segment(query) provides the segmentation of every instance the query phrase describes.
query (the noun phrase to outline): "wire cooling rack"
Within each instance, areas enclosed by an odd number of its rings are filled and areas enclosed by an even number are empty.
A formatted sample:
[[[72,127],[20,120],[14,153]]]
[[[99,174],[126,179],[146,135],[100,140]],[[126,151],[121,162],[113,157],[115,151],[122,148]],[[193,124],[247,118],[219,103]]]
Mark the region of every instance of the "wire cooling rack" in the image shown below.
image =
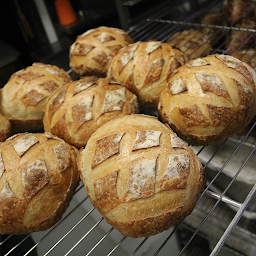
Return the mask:
[[[0,242],[0,255],[75,255],[171,255],[194,255],[198,256],[231,255],[256,255],[256,203],[255,193],[256,189],[255,156],[256,137],[254,136],[255,124],[252,124],[248,131],[243,135],[233,136],[216,145],[204,147],[193,147],[206,170],[208,181],[207,186],[199,199],[194,211],[179,224],[167,231],[155,236],[136,239],[125,237],[107,223],[91,204],[87,196],[82,182],[78,188],[70,205],[63,217],[54,227],[46,231],[20,236],[3,236]],[[197,22],[199,17],[204,13],[221,8],[222,1],[209,1],[195,10],[190,10],[186,4],[172,8],[166,8],[157,12],[152,16],[130,28],[128,32],[135,41],[146,41],[151,39],[165,41],[176,32],[193,28],[199,30],[206,26]],[[221,36],[215,40],[220,42],[213,48],[212,53],[226,54],[225,37],[232,29],[246,33],[250,32],[249,38],[254,35],[256,31],[222,26],[208,26],[215,29],[215,33]],[[158,114],[144,109],[142,113],[154,115]],[[243,45],[244,41],[237,49],[237,52]],[[176,16],[175,20],[169,19]]]

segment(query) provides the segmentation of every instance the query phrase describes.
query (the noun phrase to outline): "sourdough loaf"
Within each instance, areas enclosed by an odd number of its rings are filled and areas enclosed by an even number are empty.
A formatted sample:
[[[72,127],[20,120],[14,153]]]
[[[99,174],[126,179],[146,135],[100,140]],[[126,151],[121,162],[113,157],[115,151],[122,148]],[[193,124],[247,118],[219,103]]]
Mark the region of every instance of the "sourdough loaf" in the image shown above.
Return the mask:
[[[204,58],[199,58],[188,62],[183,66],[177,69],[175,74],[169,79],[168,83],[161,93],[158,108],[159,115],[162,121],[168,124],[181,138],[194,145],[207,145],[226,138],[238,132],[250,123],[256,112],[256,95],[255,91],[256,73],[249,65],[231,56],[215,54]]]
[[[156,108],[159,96],[162,89],[166,83],[168,76],[178,67],[184,64],[187,59],[185,55],[181,50],[174,48],[169,44],[158,41],[151,40],[147,42],[138,42],[130,45],[123,49],[115,56],[111,62],[108,70],[107,77],[112,83],[119,83],[123,85],[132,92],[138,96],[139,102],[143,105],[151,106]]]
[[[0,144],[0,234],[21,234],[45,230],[49,228],[59,221],[68,206],[71,199],[78,184],[79,178],[76,161],[77,149],[69,145],[62,140],[47,133],[39,133],[37,134],[27,133],[17,134],[9,138],[4,142]]]
[[[33,65],[14,73],[1,90],[1,98],[0,105],[1,113],[11,122],[12,128],[14,133],[21,132],[32,132],[37,131],[43,128],[43,120],[46,103],[49,97],[55,90],[64,84],[71,81],[71,79],[67,72],[54,65],[49,65],[41,63],[34,63]]]
[[[107,79],[103,78],[89,77],[85,77],[67,84],[58,89],[49,99],[46,107],[44,119],[44,130],[58,136],[63,139],[68,143],[73,145],[79,148],[85,146],[92,133],[102,124],[106,121],[116,116],[125,114],[138,113],[138,104],[137,97],[123,86],[109,83]]]
[[[74,43],[71,45],[70,50],[69,59],[70,67],[74,76],[78,78],[85,76],[89,76],[94,75],[98,76],[105,77],[110,62],[117,52],[124,47],[134,42],[125,31],[120,29],[102,26],[94,29],[91,29],[82,34],[78,36]]]
[[[89,197],[92,203],[99,211],[108,223],[112,225],[124,235],[134,237],[144,237],[154,235],[168,229],[173,225],[179,222],[193,210],[196,202],[205,184],[204,170],[193,150],[188,147],[172,130],[154,117],[143,115],[124,115],[110,120],[103,124],[90,138],[85,148],[80,150],[78,160],[78,166],[81,178],[86,188]]]

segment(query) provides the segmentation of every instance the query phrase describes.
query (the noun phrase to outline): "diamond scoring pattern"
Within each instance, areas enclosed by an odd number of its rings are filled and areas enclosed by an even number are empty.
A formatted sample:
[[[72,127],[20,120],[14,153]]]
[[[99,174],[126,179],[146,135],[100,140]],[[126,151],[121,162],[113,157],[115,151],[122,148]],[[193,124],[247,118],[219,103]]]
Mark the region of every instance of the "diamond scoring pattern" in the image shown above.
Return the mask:
[[[106,204],[109,206],[108,211],[121,202],[128,202],[153,196],[154,194],[164,190],[181,189],[185,189],[187,185],[187,181],[190,170],[190,160],[186,145],[176,134],[170,134],[170,139],[173,150],[172,152],[168,153],[168,162],[163,173],[158,175],[158,182],[156,179],[156,174],[158,172],[158,159],[161,155],[162,150],[166,150],[161,148],[161,142],[160,138],[163,132],[152,130],[136,131],[136,136],[132,147],[131,148],[130,155],[136,154],[138,149],[154,150],[154,147],[158,149],[157,153],[150,155],[150,159],[141,158],[134,162],[132,161],[129,169],[130,177],[127,186],[126,194],[120,199],[117,192],[117,185],[119,173],[123,171],[122,169],[116,170],[94,181],[94,190],[95,196],[100,204]],[[95,167],[112,157],[119,157],[122,152],[121,147],[125,134],[120,133],[118,134],[112,134],[96,141],[95,153],[92,165],[92,169],[95,171],[100,170]],[[103,195],[104,191],[108,191],[107,187],[111,187],[111,193],[107,195]]]
[[[126,88],[120,85],[109,84],[106,79],[99,79],[96,77],[86,77],[69,84],[52,97],[48,105],[48,109],[46,109],[47,115],[47,122],[49,122],[49,129],[47,129],[58,136],[60,131],[64,135],[63,129],[65,129],[65,133],[69,134],[70,137],[80,129],[84,129],[84,124],[90,121],[93,122],[97,122],[104,115],[110,113],[115,116],[119,113],[112,113],[117,111],[122,112],[132,111],[136,112],[136,95],[132,98]]]
[[[23,191],[23,195],[25,199],[29,200],[50,182],[50,179],[44,157],[39,155],[39,158],[20,169],[22,180]],[[39,141],[33,134],[28,134],[12,143],[15,151],[21,159],[27,154],[28,154],[33,146],[36,145],[43,148],[45,147],[44,142]],[[59,143],[53,148],[54,156],[59,168],[60,173],[64,172],[71,164],[72,160],[69,150],[64,142],[58,138]],[[4,185],[0,193],[0,199],[8,197],[18,199],[13,192],[10,185],[9,181],[9,173],[5,166],[2,155],[0,152],[0,179],[2,179]],[[54,136],[49,136],[46,134],[47,139],[56,139]],[[17,135],[12,137],[14,138],[20,135]]]
[[[197,58],[199,59],[191,60],[185,64],[187,67],[195,70],[194,74],[203,94],[214,94],[218,97],[222,97],[224,102],[230,102],[225,104],[220,104],[216,103],[216,105],[205,102],[178,108],[179,112],[185,124],[189,127],[200,125],[204,127],[212,125],[214,126],[218,124],[224,125],[226,121],[222,118],[225,114],[232,115],[234,111],[233,107],[237,104],[231,96],[222,80],[227,78],[223,77],[221,72],[220,75],[215,74],[210,67],[212,64],[205,59]],[[248,84],[252,82],[252,76],[247,68],[241,61],[231,57],[232,56],[218,55],[213,55],[226,66],[235,70],[241,74],[249,82],[242,84],[237,81],[238,80],[232,79],[237,88],[238,97],[241,105],[246,105],[246,102],[242,102],[246,95],[249,96],[252,89]],[[189,90],[187,81],[184,83],[186,74],[182,74],[169,82],[170,93],[173,95],[187,92],[189,98],[193,90]],[[202,71],[198,71],[197,67],[202,67]],[[230,122],[237,122],[235,119],[234,120],[230,120]],[[204,114],[208,112],[208,116]],[[209,69],[208,73],[205,71]]]
[[[93,75],[105,76],[110,61],[117,52],[124,47],[132,43],[132,39],[129,37],[125,31],[114,28],[102,27],[97,28],[99,29],[90,30],[77,37],[77,39],[72,45],[70,49],[70,65],[73,71],[77,76],[82,77]]]

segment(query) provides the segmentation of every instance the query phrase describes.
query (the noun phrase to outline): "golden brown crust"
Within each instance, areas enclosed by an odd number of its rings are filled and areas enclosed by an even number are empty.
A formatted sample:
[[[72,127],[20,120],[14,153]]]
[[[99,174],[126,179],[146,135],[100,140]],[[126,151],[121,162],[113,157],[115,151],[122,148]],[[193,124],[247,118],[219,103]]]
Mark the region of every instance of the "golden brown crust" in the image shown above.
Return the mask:
[[[49,65],[41,63],[32,63],[34,64],[13,74],[5,85],[1,90],[1,105],[0,103],[1,112],[6,118],[10,120],[12,127],[14,133],[30,131],[38,131],[43,128],[43,119],[46,103],[48,99],[56,89],[60,87],[66,83],[72,81],[68,73],[54,65]]]
[[[199,22],[202,24],[208,25],[223,26],[227,25],[225,20],[221,11],[213,11],[205,14],[201,17]],[[219,28],[213,28],[209,26],[206,26],[201,29],[204,35],[206,35],[211,43],[212,46],[214,46],[218,44],[223,38],[224,34],[225,34],[223,30]]]
[[[203,34],[202,32],[192,29],[188,30],[186,30],[179,32],[176,33],[169,38],[168,37],[167,43],[168,43],[178,48],[184,52],[189,59],[194,59],[200,57],[204,57],[211,53],[212,51],[211,42],[209,39],[209,35]]]
[[[183,206],[177,206],[176,208],[169,211],[170,212],[165,212],[158,215],[157,216],[141,218],[141,219],[134,221],[135,220],[127,221],[117,221],[106,217],[106,221],[113,226],[120,232],[125,236],[130,236],[135,238],[142,237],[146,237],[150,236],[155,235],[169,229],[169,228],[175,224],[179,223],[182,219],[181,213]]]
[[[156,107],[159,95],[164,85],[166,84],[167,78],[174,70],[182,65],[186,62],[187,58],[182,51],[179,50],[166,43],[158,41],[151,40],[147,42],[138,42],[130,45],[120,51],[113,59],[108,70],[107,77],[112,83],[119,83],[123,85],[132,92],[137,95],[140,102],[145,105]]]
[[[0,234],[20,234],[46,230],[60,220],[70,201],[78,184],[79,178],[76,161],[77,149],[67,144],[62,140],[49,134],[37,134],[25,133],[23,134],[18,134],[8,139],[4,142],[0,144],[0,224]]]
[[[250,123],[255,114],[256,108],[255,81],[255,71],[248,65],[231,56],[215,54],[204,58],[191,61],[179,69],[177,73],[169,80],[167,85],[162,91],[159,102],[158,110],[161,120],[169,125],[181,138],[194,145],[207,145],[226,138],[236,133]]]
[[[168,229],[190,213],[194,208],[197,200],[205,185],[205,178],[204,169],[193,151],[168,127],[160,122],[154,117],[142,115],[124,115],[110,120],[101,126],[90,138],[85,148],[80,150],[78,160],[80,175],[91,201],[107,221],[117,229],[125,236],[140,237],[154,235]],[[108,141],[115,136],[115,145],[103,142]],[[98,164],[95,165],[95,158]]]
[[[101,77],[105,77],[109,64],[109,63],[119,50],[125,47],[133,42],[132,40],[125,31],[120,29],[107,27],[101,27],[91,29],[79,36],[77,38],[70,48],[70,66],[72,70],[73,75],[79,78],[86,76],[91,76],[93,75]]]
[[[137,97],[123,86],[109,83],[107,79],[103,78],[90,77],[86,77],[65,85],[56,91],[49,99],[46,107],[44,121],[44,130],[58,136],[67,142],[79,148],[85,146],[92,133],[104,122],[116,116],[125,114],[138,113],[138,104]]]
[[[200,23],[208,25],[215,25],[222,26],[224,22],[223,20],[223,16],[221,12],[219,11],[210,11],[212,12],[208,12],[203,15],[200,19]]]

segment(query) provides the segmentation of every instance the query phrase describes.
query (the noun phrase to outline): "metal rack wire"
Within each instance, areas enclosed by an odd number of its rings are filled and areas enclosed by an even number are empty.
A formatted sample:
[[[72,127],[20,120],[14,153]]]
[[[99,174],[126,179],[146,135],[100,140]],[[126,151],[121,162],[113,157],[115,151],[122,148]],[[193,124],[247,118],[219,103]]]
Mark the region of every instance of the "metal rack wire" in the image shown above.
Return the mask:
[[[42,255],[146,255],[166,255],[167,250],[169,255],[207,255],[214,256],[227,250],[234,255],[255,255],[256,247],[254,243],[256,237],[255,218],[247,218],[244,214],[253,201],[256,190],[256,183],[248,185],[248,192],[241,201],[231,197],[229,193],[236,181],[240,182],[240,177],[246,166],[253,166],[256,146],[256,140],[252,133],[256,122],[245,136],[233,136],[214,147],[214,151],[206,154],[208,147],[193,147],[204,166],[212,175],[193,212],[178,225],[167,231],[155,236],[138,239],[124,237],[103,219],[90,203],[82,183],[75,193],[76,200],[72,200],[70,206],[61,221],[51,229],[37,234],[30,234],[16,238],[15,242],[11,242],[15,236],[6,236],[0,243],[0,255],[31,255],[38,250],[43,251]],[[135,41],[146,41],[150,39],[165,41],[178,31],[189,29],[200,29],[206,25],[194,22],[199,16],[212,8],[220,8],[222,1],[211,1],[211,4],[192,12],[184,17],[186,6],[179,6],[175,9],[157,12],[151,17],[130,28],[128,32]],[[229,183],[222,189],[216,188],[217,180],[221,175],[225,175],[225,171],[229,165],[235,170],[234,175],[229,178]],[[218,26],[208,26],[217,29],[215,33],[219,33],[224,38],[232,29],[256,34],[256,30],[250,30]],[[203,236],[209,242],[208,251],[195,250],[194,241]],[[217,170],[212,174],[212,164],[219,162],[218,157],[223,155],[223,148],[228,147],[232,143],[232,150],[225,160],[217,165]],[[214,48],[212,53],[225,54],[224,40]],[[184,230],[191,230],[184,244],[178,239]],[[180,13],[182,20],[173,20],[167,19],[173,12]],[[28,248],[22,248],[32,236],[34,243]],[[231,163],[240,158],[240,164]],[[175,243],[177,254],[173,248]],[[60,247],[64,252],[60,254]],[[244,154],[241,159],[241,150]],[[242,246],[240,240],[244,242]]]

